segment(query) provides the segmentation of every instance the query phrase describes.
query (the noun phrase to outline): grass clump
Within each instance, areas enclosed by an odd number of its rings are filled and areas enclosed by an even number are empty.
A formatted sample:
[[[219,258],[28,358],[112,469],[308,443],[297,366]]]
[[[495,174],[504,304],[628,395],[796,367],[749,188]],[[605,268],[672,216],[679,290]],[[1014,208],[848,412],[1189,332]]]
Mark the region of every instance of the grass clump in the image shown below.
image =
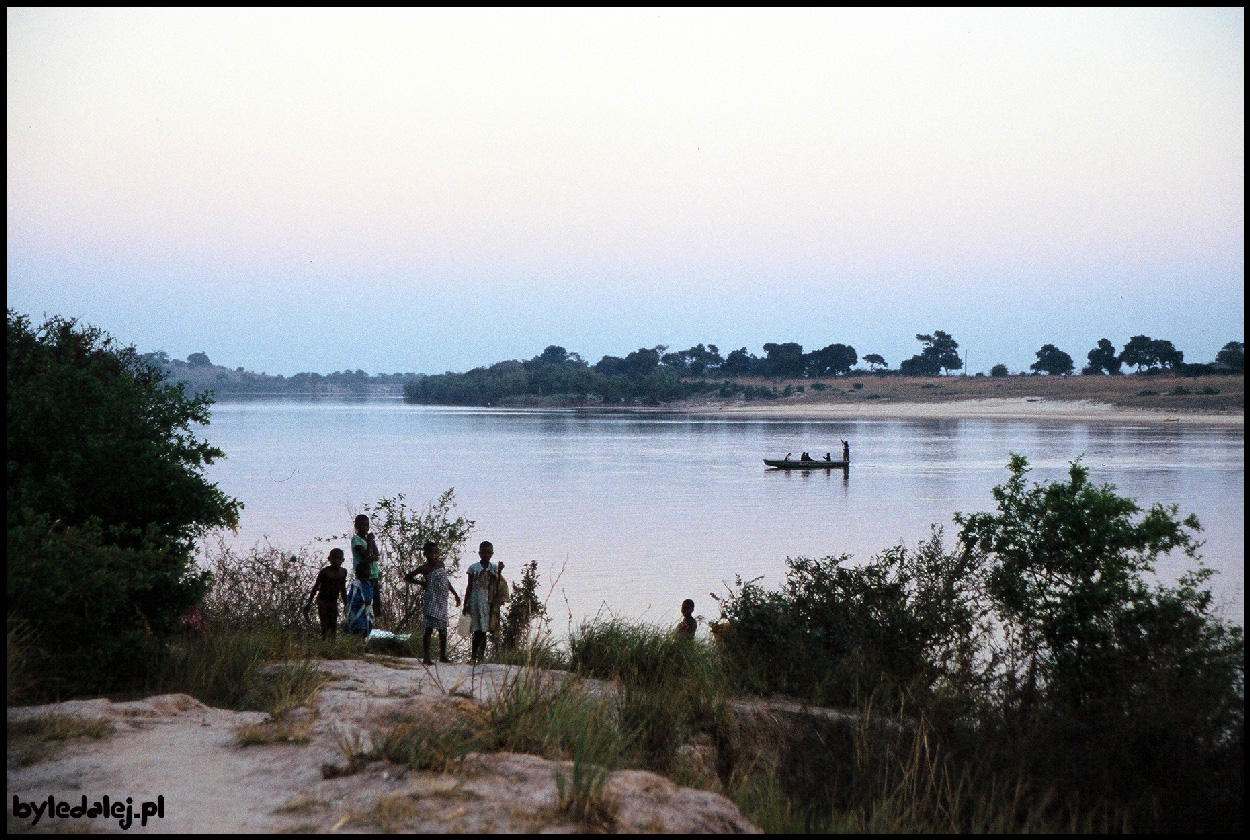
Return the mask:
[[[23,700],[35,686],[36,680],[32,665],[40,656],[35,647],[36,633],[29,622],[10,613],[6,618],[6,691],[7,705],[12,706]]]
[[[106,719],[86,719],[58,713],[50,713],[8,723],[7,736],[28,736],[42,742],[70,740],[76,738],[102,739],[116,732],[115,724]]]
[[[18,766],[27,766],[53,757],[57,751],[56,744],[80,738],[103,739],[115,733],[117,727],[108,719],[88,719],[57,713],[49,713],[10,722],[6,730],[6,741],[11,761]]]
[[[236,742],[241,746],[287,743],[303,744],[311,740],[312,723],[311,719],[296,720],[288,717],[282,717],[255,724],[244,724],[235,730]]]
[[[292,665],[284,665],[268,668],[257,676],[251,699],[258,708],[276,718],[307,704],[312,700],[319,688],[326,683],[329,678],[308,659]]]
[[[629,749],[636,764],[665,773],[673,768],[678,748],[699,733],[711,730],[724,712],[725,685],[722,658],[713,646],[664,629],[614,620],[585,624],[570,636],[570,668],[583,675],[616,682],[616,711],[621,729],[630,735]]]
[[[404,718],[379,737],[376,757],[414,769],[446,773],[465,755],[479,748],[481,743],[480,732],[467,721],[459,721],[449,724],[444,724],[424,718]]]

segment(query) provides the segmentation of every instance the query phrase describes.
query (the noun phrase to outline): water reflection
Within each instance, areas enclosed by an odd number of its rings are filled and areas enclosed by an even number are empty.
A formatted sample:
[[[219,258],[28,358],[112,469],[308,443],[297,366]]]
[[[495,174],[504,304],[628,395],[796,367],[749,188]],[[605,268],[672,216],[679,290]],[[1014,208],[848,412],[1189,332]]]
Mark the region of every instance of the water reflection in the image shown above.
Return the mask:
[[[218,404],[205,436],[229,456],[207,470],[208,478],[246,503],[239,541],[247,545],[268,534],[276,544],[298,547],[318,536],[343,531],[363,503],[400,492],[419,504],[454,486],[462,513],[477,522],[472,539],[492,539],[502,561],[537,559],[546,582],[565,566],[553,603],[576,620],[592,615],[605,600],[621,615],[675,621],[683,597],[704,603],[737,575],[780,583],[786,557],[849,553],[863,560],[899,542],[912,546],[926,537],[931,524],[950,526],[952,513],[992,509],[991,487],[1004,482],[1010,452],[1029,458],[1034,481],[1064,478],[1073,459],[1081,456],[1095,482],[1110,482],[1146,507],[1158,501],[1200,515],[1208,564],[1224,571],[1216,585],[1241,617],[1243,563],[1244,435],[1240,429],[1118,428],[1103,424],[970,420],[898,420],[778,421],[562,411],[426,408],[394,403],[283,401]],[[839,452],[842,438],[852,442],[851,470],[765,470],[762,459],[790,452]]]

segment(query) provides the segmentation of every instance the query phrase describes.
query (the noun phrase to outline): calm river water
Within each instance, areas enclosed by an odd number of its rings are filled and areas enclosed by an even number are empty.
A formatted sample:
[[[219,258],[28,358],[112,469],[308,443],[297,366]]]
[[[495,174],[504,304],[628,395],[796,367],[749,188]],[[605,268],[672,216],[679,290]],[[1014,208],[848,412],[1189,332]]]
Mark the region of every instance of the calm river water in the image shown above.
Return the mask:
[[[1244,431],[1240,428],[991,420],[768,420],[640,414],[421,407],[390,401],[269,399],[218,403],[203,436],[228,454],[207,470],[207,478],[246,504],[235,546],[245,549],[264,539],[293,550],[328,534],[347,532],[361,506],[401,492],[418,507],[454,487],[459,514],[476,521],[470,545],[487,538],[512,571],[536,558],[557,634],[587,617],[612,615],[663,624],[676,622],[682,598],[694,598],[697,614],[712,620],[719,613],[708,593],[724,594],[737,576],[781,584],[787,557],[851,554],[861,561],[898,542],[912,546],[928,536],[930,524],[945,525],[948,545],[954,543],[953,513],[993,510],[992,487],[1005,481],[1009,452],[1028,457],[1035,481],[1064,478],[1070,461],[1082,456],[1094,481],[1110,483],[1145,507],[1158,501],[1197,514],[1204,528],[1202,557],[1219,572],[1212,586],[1226,616],[1244,625]],[[761,459],[805,451],[838,455],[842,438],[851,442],[852,470],[799,474],[765,469]],[[1184,563],[1168,560],[1159,573],[1174,577]]]

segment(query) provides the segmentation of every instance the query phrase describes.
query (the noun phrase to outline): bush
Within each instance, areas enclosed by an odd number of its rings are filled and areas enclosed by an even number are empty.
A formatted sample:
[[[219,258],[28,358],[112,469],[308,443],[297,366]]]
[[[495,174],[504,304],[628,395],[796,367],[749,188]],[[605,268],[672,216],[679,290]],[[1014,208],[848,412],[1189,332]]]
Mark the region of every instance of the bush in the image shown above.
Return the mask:
[[[522,567],[521,577],[511,585],[510,595],[501,613],[500,620],[499,646],[505,650],[514,650],[536,640],[532,634],[537,623],[540,635],[548,620],[546,606],[539,595],[537,561],[532,559]]]
[[[913,746],[854,747],[855,772],[810,800],[835,804],[832,818],[811,811],[802,796],[778,804],[765,784],[738,790],[751,802],[762,796],[778,825],[844,825],[961,830],[981,826],[1151,831],[1241,831],[1244,734],[1244,631],[1215,615],[1206,583],[1212,572],[1199,565],[1172,586],[1149,579],[1157,559],[1174,551],[1197,562],[1199,522],[1159,504],[1145,511],[1107,485],[1094,486],[1080,462],[1072,464],[1068,481],[1028,486],[1026,460],[1012,455],[1009,481],[993,490],[997,512],[955,516],[961,529],[958,549],[943,549],[940,530],[912,552],[898,546],[855,568],[846,557],[789,560],[785,584],[779,592],[742,582],[722,603],[721,643],[731,684],[748,692],[790,694],[813,702],[853,705],[865,716],[883,708],[906,713],[893,724],[899,734],[916,733]],[[786,771],[785,791],[819,771],[796,759],[797,777]],[[853,794],[862,779],[880,779],[882,794]],[[924,750],[923,762],[890,755],[905,749]],[[840,765],[826,768],[831,779],[847,769]]]
[[[8,310],[8,480],[7,572],[9,617],[24,620],[35,636],[29,641],[42,655],[32,695],[63,696],[121,688],[137,679],[163,639],[178,627],[180,617],[203,593],[208,577],[192,568],[195,542],[210,527],[235,524],[240,504],[203,479],[202,469],[224,453],[193,436],[192,424],[207,424],[209,397],[186,398],[181,386],[170,385],[131,348],[120,348],[100,330],[57,317],[33,330],[27,318]]]
[[[1193,515],[1180,519],[1176,505],[1143,510],[1109,485],[1095,486],[1078,460],[1070,466],[1069,481],[1027,486],[1027,460],[1013,454],[1008,482],[994,489],[998,512],[956,516],[963,545],[990,554],[986,593],[1004,629],[1002,655],[996,658],[993,724],[1027,770],[1071,796],[1112,803],[1132,815],[1134,830],[1193,831],[1239,830],[1244,732],[1244,631],[1215,616],[1205,584],[1212,572],[1199,566],[1173,586],[1147,583],[1157,559],[1175,550],[1197,562],[1199,522]]]
[[[721,600],[722,618],[734,627],[724,641],[724,652],[740,689],[763,694],[779,693],[800,696],[817,703],[852,705],[876,697],[932,697],[971,680],[979,642],[987,631],[980,595],[980,557],[977,552],[947,553],[939,529],[913,551],[897,545],[861,566],[850,566],[850,557],[788,558],[785,584],[780,592],[767,592],[755,582],[738,582],[738,590]]]

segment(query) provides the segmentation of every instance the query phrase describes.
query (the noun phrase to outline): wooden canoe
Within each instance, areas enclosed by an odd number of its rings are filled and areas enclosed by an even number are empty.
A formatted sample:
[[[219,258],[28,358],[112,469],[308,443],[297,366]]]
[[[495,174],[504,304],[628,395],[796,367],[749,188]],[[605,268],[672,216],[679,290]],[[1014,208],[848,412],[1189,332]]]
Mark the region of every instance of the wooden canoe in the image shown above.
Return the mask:
[[[849,468],[849,461],[836,460],[826,461],[822,459],[805,461],[792,459],[763,459],[766,466],[778,469],[828,469],[837,468],[844,469]]]

